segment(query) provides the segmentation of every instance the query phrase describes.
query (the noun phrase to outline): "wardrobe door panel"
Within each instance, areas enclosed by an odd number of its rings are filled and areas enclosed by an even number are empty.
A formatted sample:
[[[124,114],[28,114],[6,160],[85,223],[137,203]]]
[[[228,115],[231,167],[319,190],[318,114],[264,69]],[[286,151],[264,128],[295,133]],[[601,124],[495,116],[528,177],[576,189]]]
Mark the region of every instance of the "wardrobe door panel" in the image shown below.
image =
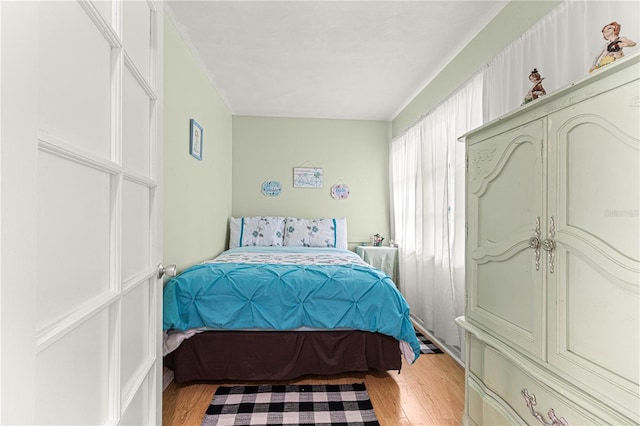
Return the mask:
[[[638,421],[639,412],[638,387],[640,382],[638,364],[640,357],[638,342],[640,302],[640,218],[638,212],[640,201],[640,145],[636,102],[640,87],[637,78],[626,84],[617,84],[614,79],[609,90],[550,116],[549,148],[550,181],[549,216],[554,218],[556,249],[554,272],[549,274],[549,305],[556,308],[549,311],[549,361],[634,420]]]
[[[536,269],[535,252],[529,245],[529,241],[535,234],[543,203],[543,168],[542,145],[544,121],[536,121],[517,128],[490,135],[480,136],[479,141],[470,140],[468,149],[467,200],[468,251],[467,272],[469,279],[467,316],[506,340],[537,356],[542,357],[542,272]]]

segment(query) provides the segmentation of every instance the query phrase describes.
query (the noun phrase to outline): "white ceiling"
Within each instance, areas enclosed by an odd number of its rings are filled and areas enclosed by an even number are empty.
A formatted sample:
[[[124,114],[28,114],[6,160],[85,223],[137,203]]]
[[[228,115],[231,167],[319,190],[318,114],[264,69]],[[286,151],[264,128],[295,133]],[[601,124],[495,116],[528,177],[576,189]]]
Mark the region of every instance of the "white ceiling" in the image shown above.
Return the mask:
[[[167,1],[167,12],[198,60],[202,64],[221,97],[234,115],[356,119],[389,121],[393,119],[473,38],[505,5],[508,1],[235,1]]]

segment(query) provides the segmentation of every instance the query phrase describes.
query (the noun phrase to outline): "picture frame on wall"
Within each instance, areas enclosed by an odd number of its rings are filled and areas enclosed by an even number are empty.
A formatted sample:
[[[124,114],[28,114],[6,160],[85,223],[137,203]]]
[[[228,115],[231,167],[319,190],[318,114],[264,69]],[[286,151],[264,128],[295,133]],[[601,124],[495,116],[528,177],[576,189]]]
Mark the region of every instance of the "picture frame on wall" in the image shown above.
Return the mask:
[[[202,161],[203,137],[203,127],[194,119],[190,119],[190,138],[189,153],[198,160]]]
[[[293,170],[293,184],[294,188],[323,188],[323,169],[315,167],[295,167]]]

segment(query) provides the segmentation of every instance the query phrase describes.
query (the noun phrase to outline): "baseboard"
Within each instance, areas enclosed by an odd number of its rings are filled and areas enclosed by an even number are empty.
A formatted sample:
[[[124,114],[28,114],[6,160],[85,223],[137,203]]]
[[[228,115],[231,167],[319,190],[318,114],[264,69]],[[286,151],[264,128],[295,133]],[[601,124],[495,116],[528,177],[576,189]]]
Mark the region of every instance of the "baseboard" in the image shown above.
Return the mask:
[[[459,364],[461,365],[464,369],[465,365],[461,358],[460,350],[456,350],[456,349],[446,344],[436,337],[434,335],[419,324],[413,318],[412,320],[414,327],[435,344],[442,350],[449,355]]]
[[[171,370],[165,367],[164,369],[163,367],[163,391],[173,382],[174,376],[174,372]]]

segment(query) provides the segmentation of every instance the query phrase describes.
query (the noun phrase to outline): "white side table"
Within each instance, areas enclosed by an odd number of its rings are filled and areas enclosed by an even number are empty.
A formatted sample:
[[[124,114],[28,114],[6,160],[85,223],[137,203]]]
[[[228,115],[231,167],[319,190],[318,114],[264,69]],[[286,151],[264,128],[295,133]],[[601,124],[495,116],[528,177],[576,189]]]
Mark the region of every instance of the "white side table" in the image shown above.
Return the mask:
[[[397,247],[383,246],[356,246],[356,253],[366,262],[372,266],[384,272],[391,277],[396,285],[398,285],[397,278]]]

